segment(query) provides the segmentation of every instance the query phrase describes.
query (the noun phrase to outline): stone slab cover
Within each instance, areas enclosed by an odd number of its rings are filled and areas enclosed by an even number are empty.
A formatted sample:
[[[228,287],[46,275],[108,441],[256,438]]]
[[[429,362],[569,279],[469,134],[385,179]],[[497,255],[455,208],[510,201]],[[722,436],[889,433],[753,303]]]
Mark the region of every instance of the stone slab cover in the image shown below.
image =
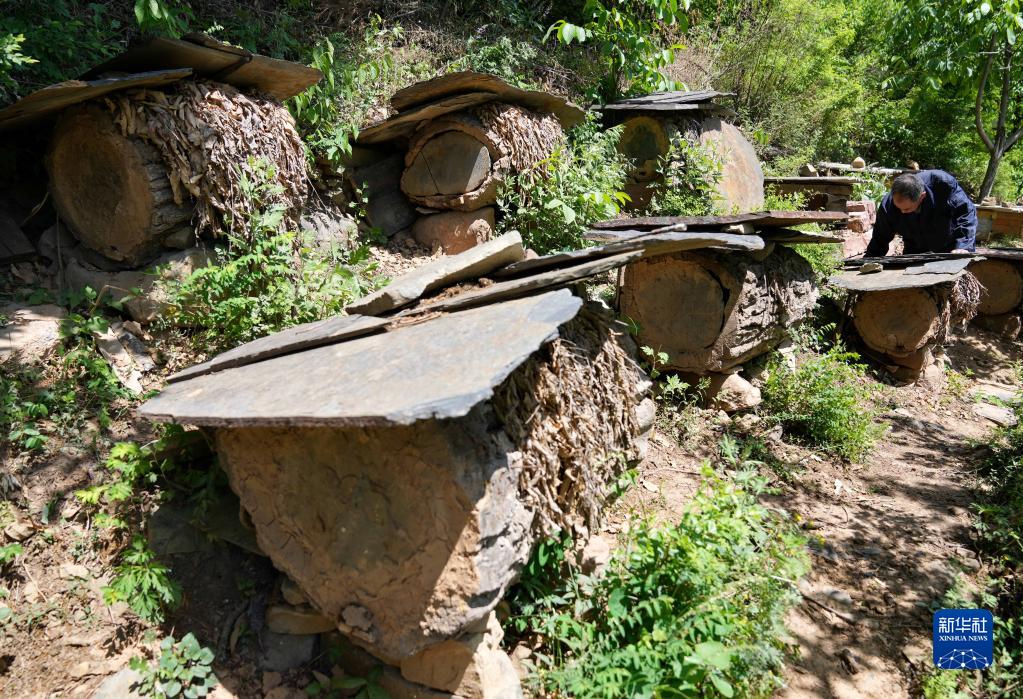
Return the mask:
[[[553,292],[449,315],[384,333],[286,355],[172,384],[159,395],[139,408],[140,414],[154,420],[213,426],[338,426],[407,425],[419,420],[460,417],[491,396],[495,387],[542,345],[557,336],[559,326],[575,316],[583,302],[565,289]]]
[[[701,143],[716,150],[723,163],[723,173],[717,189],[726,211],[736,210],[740,212],[755,211],[764,206],[764,175],[754,148],[737,127],[717,117],[705,119],[701,125]]]

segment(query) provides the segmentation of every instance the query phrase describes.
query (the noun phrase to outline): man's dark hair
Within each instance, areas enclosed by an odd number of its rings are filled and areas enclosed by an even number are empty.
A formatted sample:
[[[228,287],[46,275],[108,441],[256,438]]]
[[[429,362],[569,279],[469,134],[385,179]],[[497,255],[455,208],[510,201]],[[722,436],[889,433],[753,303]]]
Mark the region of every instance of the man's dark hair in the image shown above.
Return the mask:
[[[912,201],[918,200],[924,191],[924,186],[922,181],[916,174],[910,173],[905,173],[896,177],[893,181],[891,189],[891,193]]]

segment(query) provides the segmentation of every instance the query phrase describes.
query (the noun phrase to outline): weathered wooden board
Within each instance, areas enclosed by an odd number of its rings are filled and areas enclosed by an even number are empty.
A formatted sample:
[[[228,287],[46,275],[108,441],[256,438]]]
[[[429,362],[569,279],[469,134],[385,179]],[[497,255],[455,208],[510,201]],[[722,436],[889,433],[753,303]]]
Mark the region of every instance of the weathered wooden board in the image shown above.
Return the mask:
[[[793,176],[791,177],[765,177],[765,184],[822,185],[845,185],[852,186],[862,181],[856,178],[840,176]]]
[[[162,393],[139,408],[140,415],[158,421],[210,426],[367,426],[406,425],[421,420],[461,417],[492,395],[494,388],[538,349],[557,336],[559,327],[574,317],[583,303],[566,289],[545,294],[448,315],[386,333],[366,336],[348,342],[320,347],[206,375],[169,385]]]
[[[36,257],[37,253],[15,220],[5,212],[0,209],[0,264],[9,264],[29,260]]]
[[[724,93],[711,90],[704,90],[700,91],[678,91],[656,92],[644,96],[620,100],[595,108],[602,111],[626,110],[633,111],[654,110],[676,107],[680,112],[689,109],[698,109],[715,99],[721,97],[733,96],[733,93]]]
[[[695,249],[711,247],[722,249],[752,251],[763,249],[764,243],[761,237],[720,233],[683,232],[659,234],[649,234],[637,231],[626,231],[621,233],[637,233],[630,237],[623,235],[620,240],[602,245],[544,256],[515,263],[494,272],[492,276],[496,278],[510,278],[539,272],[544,270],[568,267],[590,259],[596,259],[633,251],[640,251],[643,257],[648,257]]]
[[[837,236],[823,233],[777,228],[779,229],[764,229],[756,233],[766,241],[778,243],[815,243],[828,244],[841,243],[845,240],[841,236]]]
[[[463,293],[456,296],[439,299],[405,311],[401,315],[439,311],[450,312],[520,297],[532,294],[536,291],[565,285],[607,272],[637,260],[643,256],[641,251],[635,251],[586,262],[569,267],[544,272],[531,276],[499,282],[480,289]]]
[[[45,87],[26,96],[0,112],[0,130],[10,129],[28,124],[78,103],[117,91],[133,88],[148,87],[162,87],[192,75],[191,68],[176,68],[168,70],[157,70],[146,72],[136,72],[129,75],[91,80],[75,80],[59,83]]]
[[[322,79],[322,73],[317,69],[289,61],[266,57],[220,41],[201,33],[189,33],[178,39],[159,37],[133,46],[118,56],[90,70],[82,79],[92,79],[111,72],[133,72],[162,70],[174,68],[192,68],[197,75],[232,85],[240,89],[264,93],[282,101],[299,94]]]
[[[375,316],[395,310],[412,303],[428,292],[456,283],[488,274],[494,270],[523,259],[524,253],[520,234],[513,231],[453,256],[443,256],[395,279],[385,287],[354,302],[346,308],[347,313]]]
[[[651,230],[671,225],[684,224],[689,228],[698,227],[710,230],[735,224],[750,223],[756,228],[783,227],[813,223],[828,224],[838,224],[848,220],[848,214],[843,212],[809,211],[767,211],[753,213],[717,216],[669,217],[642,217],[617,219],[593,224],[594,231],[588,232],[586,239],[600,241],[599,231],[632,229],[637,230]]]
[[[492,92],[473,92],[445,97],[429,103],[417,106],[409,110],[375,123],[361,130],[356,140],[360,145],[376,144],[410,136],[420,124],[444,115],[483,104],[494,100],[498,96]]]
[[[521,89],[510,85],[502,79],[494,75],[472,71],[461,71],[440,76],[433,79],[418,83],[398,91],[391,97],[390,104],[398,112],[405,112],[416,106],[454,95],[472,92],[494,92],[495,100],[525,106],[537,111],[554,113],[565,129],[580,123],[586,118],[584,110],[563,98],[542,92]]]
[[[954,282],[966,271],[962,269],[954,273],[936,273],[913,270],[909,268],[904,270],[885,270],[876,273],[864,274],[853,271],[843,271],[829,278],[829,283],[836,287],[855,292],[882,291],[912,288],[922,288]]]
[[[357,315],[345,315],[292,327],[285,330],[253,341],[232,349],[206,362],[196,365],[170,376],[167,381],[173,383],[187,380],[206,374],[251,364],[275,357],[329,344],[333,344],[383,330],[389,320]]]
[[[965,255],[961,253],[925,253],[906,255],[896,255],[881,257],[873,257],[847,258],[844,262],[845,267],[849,269],[857,269],[867,263],[880,263],[887,269],[895,269],[921,265],[926,263],[947,260],[955,260],[968,259],[982,254],[979,249],[974,255]]]

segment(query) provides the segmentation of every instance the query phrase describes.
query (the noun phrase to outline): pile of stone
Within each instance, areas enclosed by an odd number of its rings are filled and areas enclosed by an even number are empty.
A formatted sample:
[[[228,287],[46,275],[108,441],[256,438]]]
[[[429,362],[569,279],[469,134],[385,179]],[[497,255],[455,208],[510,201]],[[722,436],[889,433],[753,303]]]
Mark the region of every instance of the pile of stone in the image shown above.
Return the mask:
[[[631,262],[624,270],[620,300],[621,313],[638,326],[637,341],[665,355],[662,368],[682,372],[693,386],[705,377],[710,381],[704,398],[715,407],[729,411],[748,409],[760,402],[759,390],[740,375],[743,365],[786,342],[790,329],[810,316],[819,294],[810,263],[786,245],[793,243],[841,243],[841,238],[832,235],[791,230],[787,227],[809,223],[841,225],[847,216],[837,212],[767,212],[727,216],[633,218],[600,223],[587,236],[592,240],[628,240],[654,232],[697,228],[735,234],[751,245],[744,250],[719,250],[678,251]]]
[[[872,200],[846,201],[845,209],[849,216],[847,226],[849,233],[844,236],[843,247],[843,257],[851,257],[865,253],[870,241],[874,225],[876,221],[876,203]]]
[[[598,529],[603,506],[622,471],[641,457],[654,422],[654,403],[646,396],[650,383],[634,361],[635,347],[607,310],[575,293],[578,282],[651,257],[708,247],[752,251],[765,246],[759,237],[716,232],[646,233],[580,251],[527,259],[518,233],[510,233],[453,256],[442,256],[349,307],[348,314],[292,329],[249,343],[171,377],[167,389],[139,409],[148,418],[214,428],[220,459],[262,549],[300,588],[312,607],[347,638],[395,668],[414,691],[437,690],[460,696],[519,696],[518,679],[497,643],[500,633],[493,611],[541,536],[571,530],[581,542]]]
[[[533,169],[564,143],[564,130],[583,121],[584,111],[561,97],[514,87],[496,76],[464,70],[412,85],[395,93],[389,103],[395,114],[360,131],[348,168],[345,172],[353,192],[362,192],[367,198],[366,213],[367,223],[389,237],[408,229],[421,245],[453,255],[491,238],[495,227],[495,206],[500,185],[511,176]]]
[[[722,164],[721,178],[715,183],[717,199],[721,207],[726,211],[747,212],[759,210],[764,204],[764,175],[753,146],[730,120],[737,118],[735,112],[718,103],[719,99],[731,95],[710,90],[661,92],[622,100],[598,107],[607,126],[621,126],[622,132],[618,148],[632,164],[624,189],[631,199],[629,207],[637,210],[645,208],[653,196],[665,185],[661,171],[664,160],[669,159],[672,146],[684,140],[693,146],[706,147]]]

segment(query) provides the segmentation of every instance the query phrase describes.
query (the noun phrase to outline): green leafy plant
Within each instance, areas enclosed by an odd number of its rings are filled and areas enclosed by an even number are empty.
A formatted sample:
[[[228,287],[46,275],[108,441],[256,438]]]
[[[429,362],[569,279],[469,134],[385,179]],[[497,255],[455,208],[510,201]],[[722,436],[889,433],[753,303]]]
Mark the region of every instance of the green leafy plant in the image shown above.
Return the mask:
[[[24,55],[21,51],[25,38],[24,34],[8,34],[0,34],[0,95],[9,90],[13,90],[16,86],[11,74],[14,69],[39,62],[30,56]]]
[[[190,632],[177,642],[170,636],[163,639],[160,645],[161,655],[153,666],[143,657],[133,657],[130,662],[130,667],[141,675],[141,679],[136,687],[142,696],[194,699],[207,696],[219,682],[211,668],[214,657],[213,651],[200,645],[194,635]]]
[[[306,688],[306,693],[310,696],[332,699],[351,696],[357,699],[390,699],[390,694],[380,686],[379,680],[383,672],[383,666],[376,666],[367,673],[365,677],[351,676],[339,676],[331,677],[328,683],[313,681]]]
[[[268,203],[278,185],[273,184],[273,169],[264,163],[258,181],[243,177],[241,185],[245,194],[260,204],[247,224],[247,236],[230,236],[227,247],[218,249],[215,263],[198,269],[183,281],[164,281],[172,306],[168,319],[196,329],[196,338],[208,348],[222,350],[298,323],[309,322],[340,313],[346,305],[380,282],[371,278],[376,265],[369,262],[368,248],[361,247],[349,253],[324,252],[311,245],[296,245],[296,234],[277,232],[283,212],[282,208]]]
[[[138,534],[133,537],[130,547],[122,554],[121,561],[114,568],[114,574],[110,584],[103,588],[104,601],[109,605],[119,602],[124,602],[142,619],[156,623],[162,622],[166,614],[180,603],[181,595],[180,585],[170,577],[170,569],[158,561],[153,553],[148,547],[144,536]]]
[[[383,88],[394,69],[391,48],[404,36],[401,26],[384,28],[379,17],[375,17],[365,31],[361,45],[352,45],[344,35],[336,34],[323,38],[312,50],[310,65],[323,73],[324,79],[288,101],[288,106],[307,145],[334,165],[339,166],[347,155],[351,155],[351,144],[358,134],[358,127],[377,92]],[[345,52],[338,50],[338,45],[347,47]]]
[[[182,6],[171,0],[136,0],[134,7],[135,17],[142,32],[154,31],[166,34],[173,37],[177,37],[186,32],[188,20],[193,16],[191,10],[187,5]]]
[[[877,421],[882,409],[875,403],[880,397],[879,387],[868,379],[865,365],[858,363],[859,355],[844,350],[840,345],[824,351],[805,346],[796,368],[789,368],[779,358],[769,367],[763,389],[764,409],[794,435],[809,444],[854,461],[864,457],[887,429]]]
[[[517,628],[524,628],[541,642],[530,686],[543,695],[583,697],[662,696],[766,696],[779,686],[786,646],[783,616],[798,599],[794,584],[809,569],[804,543],[791,524],[780,520],[757,501],[765,485],[747,466],[736,464],[735,482],[727,482],[705,467],[704,483],[675,526],[657,526],[643,521],[631,523],[625,548],[618,551],[601,579],[590,578],[576,570],[550,593],[548,585],[538,587],[539,597],[513,597]]]
[[[529,170],[507,179],[502,185],[498,195],[498,205],[505,214],[500,226],[502,231],[520,230],[526,245],[541,254],[564,249],[575,249],[587,245],[582,237],[591,222],[616,217],[628,197],[621,190],[625,180],[625,164],[616,147],[620,133],[618,129],[603,131],[592,117],[587,123],[576,127],[570,132],[568,144]]]
[[[723,162],[712,148],[698,144],[693,144],[685,139],[677,139],[672,144],[667,155],[659,160],[658,171],[664,184],[653,197],[648,209],[650,215],[665,216],[696,216],[714,214],[718,208],[716,184],[720,181],[723,170]]]
[[[683,47],[678,43],[663,45],[657,41],[668,27],[676,27],[679,33],[684,33],[688,25],[687,11],[691,0],[586,0],[582,13],[586,20],[581,24],[575,24],[563,19],[553,24],[545,37],[555,36],[558,41],[567,46],[574,43],[592,45],[601,63],[600,79],[591,91],[591,96],[603,102],[614,100],[622,94],[635,94],[661,90],[680,89],[680,84],[662,74],[662,69],[674,62],[676,51]]]

